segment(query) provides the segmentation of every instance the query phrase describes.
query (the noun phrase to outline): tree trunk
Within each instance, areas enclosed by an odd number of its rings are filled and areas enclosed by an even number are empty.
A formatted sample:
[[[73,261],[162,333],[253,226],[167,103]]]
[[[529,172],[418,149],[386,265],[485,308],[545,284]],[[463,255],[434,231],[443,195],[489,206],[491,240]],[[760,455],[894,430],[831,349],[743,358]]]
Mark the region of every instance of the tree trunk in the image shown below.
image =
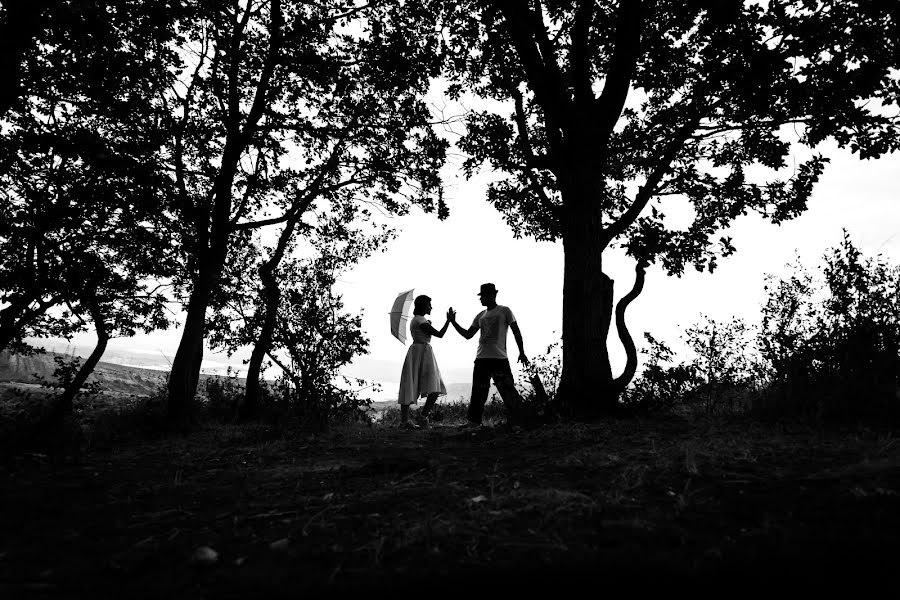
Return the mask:
[[[618,395],[612,374],[607,345],[607,338],[613,316],[613,281],[602,272],[602,253],[605,246],[599,234],[602,230],[598,199],[592,195],[580,194],[588,200],[569,207],[563,233],[564,261],[563,306],[563,366],[559,390],[560,399],[571,417],[580,420],[592,420],[615,412],[618,405]]]
[[[98,340],[94,349],[73,380],[66,388],[59,398],[54,410],[57,416],[63,416],[71,413],[73,409],[73,402],[82,387],[99,362],[106,349],[109,339],[109,332],[103,315],[97,302],[91,302],[88,307],[94,322]]]
[[[242,146],[238,142],[239,135],[231,134],[223,152],[222,166],[215,181],[208,239],[201,232],[197,233],[209,241],[200,251],[197,270],[188,304],[184,331],[173,361],[168,384],[166,418],[170,424],[185,427],[193,420],[192,407],[198,383],[204,349],[206,326],[206,312],[214,291],[219,283],[228,253],[228,244],[231,232],[230,218],[232,205],[231,190]]]
[[[241,422],[253,419],[258,416],[261,403],[261,387],[260,383],[263,359],[271,347],[271,341],[277,322],[277,316],[280,299],[280,290],[275,276],[273,264],[267,263],[260,270],[260,275],[263,285],[260,304],[262,313],[262,323],[259,335],[252,351],[248,366],[248,370],[244,395],[238,406],[237,421]]]
[[[196,280],[190,296],[183,334],[174,358],[168,382],[168,392],[166,413],[169,423],[177,425],[187,425],[192,417],[191,410],[198,383],[203,354],[206,325],[206,312],[211,296],[212,282],[218,280],[218,276],[214,277],[208,272],[213,270],[212,265],[204,265]]]

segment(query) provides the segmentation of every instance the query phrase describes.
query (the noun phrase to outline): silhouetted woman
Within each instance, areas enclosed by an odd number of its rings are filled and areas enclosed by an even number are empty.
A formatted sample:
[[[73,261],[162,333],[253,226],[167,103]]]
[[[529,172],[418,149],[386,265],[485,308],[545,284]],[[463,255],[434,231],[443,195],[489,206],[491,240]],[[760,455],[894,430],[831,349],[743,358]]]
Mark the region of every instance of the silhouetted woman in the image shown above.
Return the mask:
[[[432,336],[442,338],[449,326],[449,319],[438,332],[424,316],[431,313],[431,297],[420,295],[414,299],[413,317],[409,324],[412,343],[407,353],[402,370],[398,401],[401,407],[401,426],[408,429],[416,429],[428,423],[428,416],[440,395],[446,395],[447,391],[430,343]],[[408,421],[410,405],[416,405],[419,397],[426,397],[425,404],[416,417],[418,424]]]

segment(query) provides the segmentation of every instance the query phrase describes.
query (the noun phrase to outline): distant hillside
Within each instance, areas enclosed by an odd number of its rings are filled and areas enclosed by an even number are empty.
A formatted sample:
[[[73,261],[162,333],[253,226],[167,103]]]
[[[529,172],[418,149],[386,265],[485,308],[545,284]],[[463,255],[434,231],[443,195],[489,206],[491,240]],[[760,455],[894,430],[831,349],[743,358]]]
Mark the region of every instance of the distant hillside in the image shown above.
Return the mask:
[[[165,385],[168,375],[167,371],[128,366],[101,361],[87,382],[101,381],[102,390],[142,396],[152,395],[160,385]],[[33,384],[41,383],[40,377],[48,381],[54,381],[53,373],[57,367],[54,358],[60,356],[72,357],[53,352],[31,356],[11,355],[5,352],[0,352],[0,382],[11,382]],[[442,401],[468,401],[471,393],[471,382],[446,383],[448,393]],[[396,402],[396,383],[386,383],[381,397],[391,402]],[[201,381],[216,375],[200,374]],[[497,393],[492,384],[490,394]],[[239,377],[238,382],[243,383],[243,379]]]
[[[118,365],[101,361],[87,382],[100,381],[103,390],[138,395],[151,395],[159,385],[164,384],[168,376],[167,372]],[[3,351],[0,355],[0,381],[35,384],[40,382],[39,376],[48,381],[55,381],[53,373],[57,367],[54,358],[62,355],[50,352],[43,354],[31,356],[12,355]]]

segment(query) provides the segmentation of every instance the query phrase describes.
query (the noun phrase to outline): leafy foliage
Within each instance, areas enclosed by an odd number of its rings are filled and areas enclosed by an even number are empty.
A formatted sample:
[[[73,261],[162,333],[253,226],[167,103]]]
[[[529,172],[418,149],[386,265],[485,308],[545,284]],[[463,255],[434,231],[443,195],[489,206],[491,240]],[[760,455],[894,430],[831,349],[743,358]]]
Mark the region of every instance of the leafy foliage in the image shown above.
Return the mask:
[[[67,336],[85,329],[89,303],[102,312],[111,335],[130,335],[167,326],[162,297],[148,280],[164,280],[171,272],[172,258],[167,240],[175,225],[167,208],[168,177],[163,172],[157,74],[164,69],[166,53],[162,48],[172,34],[165,26],[171,22],[140,2],[124,2],[109,10],[106,2],[85,2],[41,14],[34,43],[24,51],[21,74],[24,91],[4,116],[0,142],[0,338],[0,346],[22,351],[25,336]]]
[[[286,361],[278,361],[285,375],[277,387],[282,398],[289,400],[295,414],[311,426],[326,427],[331,419],[346,419],[362,413],[370,404],[369,400],[361,398],[355,390],[347,385],[354,382],[340,375],[338,371],[356,356],[365,353],[368,342],[361,329],[361,317],[344,314],[342,299],[331,291],[333,272],[329,272],[321,263],[297,264],[279,312],[279,324],[273,340],[273,350],[287,355]],[[363,383],[356,380],[357,388]]]
[[[685,330],[685,342],[693,351],[688,360],[674,364],[674,353],[664,344],[645,333],[650,348],[645,369],[623,396],[623,403],[644,412],[676,408],[682,404],[702,399],[709,415],[716,404],[729,401],[763,416],[802,416],[819,419],[898,419],[900,408],[900,269],[879,258],[864,257],[846,233],[840,245],[827,251],[820,273],[814,274],[795,262],[791,274],[783,278],[767,276],[760,327],[752,329],[739,319],[723,323],[709,318]]]
[[[53,358],[56,366],[52,374],[53,380],[48,380],[41,375],[36,373],[34,375],[35,379],[44,387],[49,388],[67,388],[75,379],[81,367],[83,360],[79,357],[75,357],[69,358],[65,356],[59,355]],[[87,384],[86,389],[86,394],[90,396],[95,395],[101,391],[102,387],[102,381],[95,380]]]
[[[741,319],[735,318],[730,321],[719,321],[701,315],[702,322],[687,328],[684,333],[688,347],[693,351],[693,366],[706,383],[739,386],[753,385],[759,378],[760,368],[759,359],[752,341],[752,329]]]
[[[553,421],[562,417],[563,411],[558,401],[558,390],[562,367],[561,342],[554,342],[548,346],[544,353],[532,357],[519,376],[517,383],[517,388],[524,401],[523,416],[527,422],[544,423]]]
[[[460,146],[468,155],[466,170],[470,173],[484,163],[510,175],[492,186],[489,197],[517,232],[551,240],[564,235],[565,196],[575,193],[602,207],[604,230],[619,237],[630,255],[660,261],[670,273],[679,274],[686,264],[713,270],[716,258],[733,252],[730,241],[713,235],[738,216],[754,210],[776,223],[799,215],[828,158],[813,155],[791,173],[784,170],[796,144],[812,148],[829,137],[867,159],[897,149],[900,130],[895,112],[898,83],[892,72],[900,63],[897,14],[869,2],[773,2],[767,10],[757,3],[735,2],[720,6],[698,1],[689,3],[658,0],[632,10],[617,2],[451,3],[444,18],[452,75],[458,83],[450,92],[460,96],[465,92],[500,101],[493,110],[473,111]],[[664,224],[666,198],[677,196],[691,201],[697,215],[686,231],[670,231]],[[577,170],[585,161],[599,169],[604,183],[593,190],[571,188]],[[752,178],[750,165],[762,166],[770,179]],[[649,213],[639,209],[653,197]],[[613,101],[613,93],[619,93],[622,104]]]
[[[772,387],[768,402],[759,409],[773,414],[799,412],[818,417],[880,417],[897,418],[900,414],[897,392],[900,381],[900,267],[891,265],[882,259],[863,256],[845,232],[843,242],[826,254],[820,278],[816,278],[801,268],[795,267],[795,273],[786,279],[771,279],[767,288],[768,296],[764,305],[760,344],[761,350],[769,365]]]
[[[644,336],[649,348],[645,352],[647,359],[644,370],[623,393],[622,402],[625,407],[636,414],[649,414],[673,409],[686,398],[687,394],[696,388],[702,382],[697,364],[681,362],[673,365],[664,365],[673,362],[674,354],[670,347],[645,331]]]

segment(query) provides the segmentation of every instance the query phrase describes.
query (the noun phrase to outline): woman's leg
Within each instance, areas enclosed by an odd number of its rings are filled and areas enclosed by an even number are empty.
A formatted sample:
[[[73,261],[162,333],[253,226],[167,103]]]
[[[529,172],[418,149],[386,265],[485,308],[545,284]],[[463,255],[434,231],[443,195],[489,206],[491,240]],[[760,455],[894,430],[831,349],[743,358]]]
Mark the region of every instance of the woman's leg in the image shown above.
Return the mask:
[[[426,416],[430,413],[436,403],[439,396],[439,392],[433,392],[427,396],[423,407],[420,412],[421,415]]]
[[[409,409],[409,405],[405,404],[401,404],[401,423],[405,423],[408,421]]]

